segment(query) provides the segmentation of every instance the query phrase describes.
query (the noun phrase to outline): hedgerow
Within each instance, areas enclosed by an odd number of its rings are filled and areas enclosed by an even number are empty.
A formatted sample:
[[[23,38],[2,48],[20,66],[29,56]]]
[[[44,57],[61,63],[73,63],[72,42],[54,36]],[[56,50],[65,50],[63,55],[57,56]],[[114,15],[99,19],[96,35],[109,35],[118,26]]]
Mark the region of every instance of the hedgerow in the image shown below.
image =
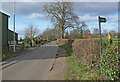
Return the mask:
[[[118,57],[118,45],[115,43],[111,44],[108,44],[106,47],[106,48],[103,53],[101,57],[101,64],[100,69],[101,73],[107,76],[109,80],[113,80],[118,79],[118,72],[119,74],[118,65],[119,62]]]

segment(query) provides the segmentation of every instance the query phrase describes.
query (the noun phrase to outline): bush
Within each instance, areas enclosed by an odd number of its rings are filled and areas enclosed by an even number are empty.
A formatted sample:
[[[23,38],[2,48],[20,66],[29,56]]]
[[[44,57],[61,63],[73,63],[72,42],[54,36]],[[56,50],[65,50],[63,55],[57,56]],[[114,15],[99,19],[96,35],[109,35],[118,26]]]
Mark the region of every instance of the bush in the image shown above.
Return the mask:
[[[111,44],[107,45],[106,50],[104,50],[104,52],[101,57],[101,70],[102,74],[106,75],[110,81],[111,80],[118,79],[118,72],[119,74],[118,68],[118,64],[119,60],[118,62],[118,56],[117,52],[118,46],[116,43],[112,43],[114,44],[109,45]]]
[[[65,45],[68,41],[68,39],[57,39],[57,43],[60,45]]]
[[[57,43],[60,45],[66,45],[71,48],[72,48],[72,44],[74,41],[75,40],[63,39],[57,39]]]
[[[98,66],[99,60],[99,39],[82,39],[80,40],[75,40],[73,44],[72,45],[73,53],[76,57],[79,61],[80,60],[81,63],[86,65],[90,67],[97,66]]]
[[[65,73],[65,79],[70,80],[104,80],[105,78],[106,77],[102,77],[99,73],[100,72],[95,69],[91,68],[90,68],[81,63],[79,59],[78,61],[75,57],[76,56],[72,54],[72,48],[70,47],[66,44],[66,45],[59,46],[63,48],[64,48],[69,56],[68,55],[67,62],[67,69]]]
[[[107,78],[102,76],[100,74],[98,73],[100,72],[95,69],[91,68],[89,68],[83,64],[81,64],[81,63],[78,59],[77,61],[74,55],[72,55],[68,57],[67,60],[67,71],[66,69],[65,79],[70,80],[104,80]]]
[[[72,41],[67,40],[63,41],[63,42],[59,40],[60,43],[65,45],[63,47],[69,54],[73,53],[73,55],[71,56],[69,56],[68,65],[68,76],[67,74],[68,78],[66,79],[72,79],[70,78],[77,80],[75,79],[80,80],[88,80],[92,79],[91,80],[95,79],[106,80],[106,79],[109,80],[113,80],[118,79],[118,75],[119,73],[118,69],[119,69],[118,63],[120,59],[118,56],[119,56],[117,51],[120,51],[120,48],[117,47],[120,46],[120,43],[115,43],[109,44],[109,42],[104,39],[102,43],[103,43],[103,53],[100,59],[99,46],[100,43],[99,39],[76,39],[78,40],[74,40],[73,44]],[[100,67],[100,73],[101,73],[100,75],[98,71],[95,70],[98,70],[98,67]],[[72,46],[70,47],[70,46],[72,42]],[[68,48],[72,48],[73,49],[70,49]],[[100,78],[97,77],[100,76]]]

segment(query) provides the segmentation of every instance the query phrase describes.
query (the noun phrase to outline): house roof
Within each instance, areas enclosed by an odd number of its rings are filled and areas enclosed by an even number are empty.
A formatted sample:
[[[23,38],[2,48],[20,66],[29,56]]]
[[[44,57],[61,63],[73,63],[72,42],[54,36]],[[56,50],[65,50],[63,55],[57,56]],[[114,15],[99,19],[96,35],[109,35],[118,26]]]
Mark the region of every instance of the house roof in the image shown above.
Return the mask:
[[[0,13],[1,13],[9,17],[11,16],[2,11],[0,11]]]
[[[15,32],[9,29],[7,30],[10,31],[14,33]],[[16,31],[15,34],[18,34]]]

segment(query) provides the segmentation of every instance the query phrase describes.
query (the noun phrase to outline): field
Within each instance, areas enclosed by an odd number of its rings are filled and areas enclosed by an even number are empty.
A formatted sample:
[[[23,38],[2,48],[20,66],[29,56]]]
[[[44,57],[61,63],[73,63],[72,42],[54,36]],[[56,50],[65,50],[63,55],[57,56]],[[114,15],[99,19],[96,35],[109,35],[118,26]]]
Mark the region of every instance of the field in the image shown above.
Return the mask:
[[[120,38],[113,38],[113,40],[112,38],[113,42],[120,42]]]

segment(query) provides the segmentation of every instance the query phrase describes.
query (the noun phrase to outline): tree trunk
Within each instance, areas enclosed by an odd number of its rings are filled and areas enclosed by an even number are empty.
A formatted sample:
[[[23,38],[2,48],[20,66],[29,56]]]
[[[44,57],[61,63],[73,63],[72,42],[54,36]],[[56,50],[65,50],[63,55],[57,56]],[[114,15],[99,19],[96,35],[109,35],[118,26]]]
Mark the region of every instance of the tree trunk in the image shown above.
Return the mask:
[[[62,27],[61,34],[61,39],[64,39],[64,27]]]
[[[33,47],[34,43],[33,38],[31,40],[31,47]]]
[[[81,27],[81,38],[83,38],[83,29]]]
[[[32,48],[34,44],[33,38],[32,41]]]

